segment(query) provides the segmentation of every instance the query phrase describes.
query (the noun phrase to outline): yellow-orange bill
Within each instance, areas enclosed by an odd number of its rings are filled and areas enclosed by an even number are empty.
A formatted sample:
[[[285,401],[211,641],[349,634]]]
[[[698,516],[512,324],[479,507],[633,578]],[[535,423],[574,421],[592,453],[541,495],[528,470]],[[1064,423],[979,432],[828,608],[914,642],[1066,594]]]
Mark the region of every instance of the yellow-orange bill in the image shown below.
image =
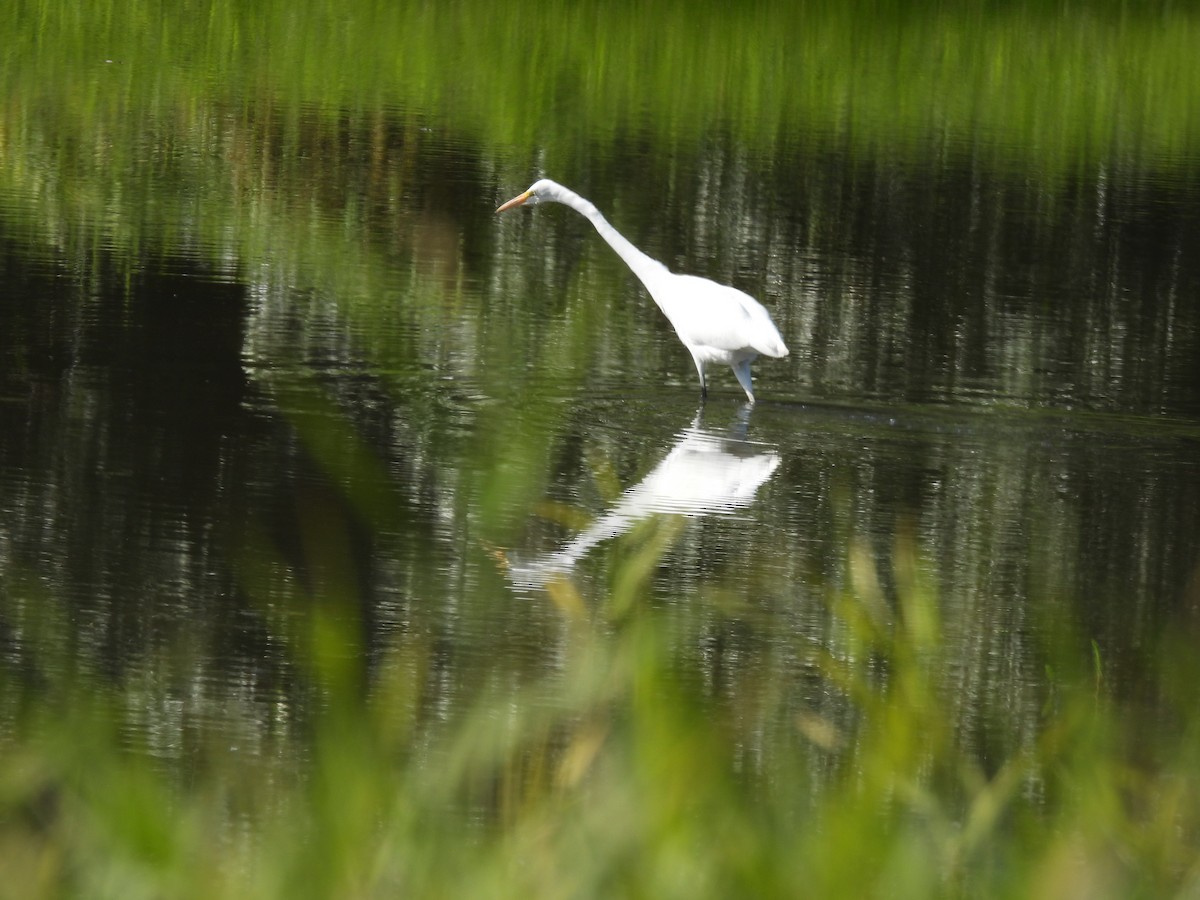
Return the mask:
[[[506,202],[497,208],[496,213],[503,212],[511,208],[524,204],[530,196],[530,192],[528,191]]]

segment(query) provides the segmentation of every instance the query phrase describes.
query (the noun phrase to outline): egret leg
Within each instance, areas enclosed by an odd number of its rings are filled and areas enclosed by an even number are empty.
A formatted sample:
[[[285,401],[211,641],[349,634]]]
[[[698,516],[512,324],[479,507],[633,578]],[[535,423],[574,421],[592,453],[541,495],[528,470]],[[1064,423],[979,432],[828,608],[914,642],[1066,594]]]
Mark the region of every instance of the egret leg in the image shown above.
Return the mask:
[[[703,364],[697,356],[693,355],[693,359],[697,369],[699,377],[701,389],[701,396],[703,402],[707,397],[707,388],[705,374]]]
[[[747,396],[749,403],[754,404],[755,400],[753,393],[750,366],[750,360],[743,360],[731,366],[740,384],[743,388]]]

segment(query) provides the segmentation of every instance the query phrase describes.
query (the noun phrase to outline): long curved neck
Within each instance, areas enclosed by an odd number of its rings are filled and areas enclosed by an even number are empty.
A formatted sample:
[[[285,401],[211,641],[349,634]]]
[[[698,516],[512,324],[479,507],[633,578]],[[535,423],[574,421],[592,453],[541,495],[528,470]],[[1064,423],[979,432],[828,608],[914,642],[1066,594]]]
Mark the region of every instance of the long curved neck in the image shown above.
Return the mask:
[[[552,200],[568,206],[589,219],[599,234],[614,250],[647,287],[655,276],[667,271],[665,266],[642,252],[614,228],[591,202],[559,184]]]

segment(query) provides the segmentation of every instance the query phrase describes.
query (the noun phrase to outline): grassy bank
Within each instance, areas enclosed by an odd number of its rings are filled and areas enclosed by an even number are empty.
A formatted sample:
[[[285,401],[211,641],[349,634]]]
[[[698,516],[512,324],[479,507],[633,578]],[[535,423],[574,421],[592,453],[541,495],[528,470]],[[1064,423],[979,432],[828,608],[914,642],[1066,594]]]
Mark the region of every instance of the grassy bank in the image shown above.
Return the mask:
[[[1200,138],[1197,114],[1199,21],[1188,9],[1166,4],[906,4],[900,3],[701,5],[664,1],[622,9],[593,4],[531,2],[506,6],[503,15],[474,0],[451,4],[213,2],[166,4],[153,0],[71,6],[52,0],[23,0],[1,26],[0,77],[10,98],[4,130],[10,140],[36,121],[73,123],[81,136],[103,129],[110,139],[139,135],[149,114],[160,120],[220,109],[255,118],[369,116],[396,109],[505,153],[545,146],[558,155],[632,129],[657,141],[692,140],[715,127],[732,129],[743,144],[769,150],[781,134],[831,135],[869,155],[902,152],[907,141],[985,144],[1001,159],[1013,154],[1024,165],[1060,167],[1113,154],[1165,161],[1194,155]],[[205,129],[203,117],[192,124],[198,139]]]

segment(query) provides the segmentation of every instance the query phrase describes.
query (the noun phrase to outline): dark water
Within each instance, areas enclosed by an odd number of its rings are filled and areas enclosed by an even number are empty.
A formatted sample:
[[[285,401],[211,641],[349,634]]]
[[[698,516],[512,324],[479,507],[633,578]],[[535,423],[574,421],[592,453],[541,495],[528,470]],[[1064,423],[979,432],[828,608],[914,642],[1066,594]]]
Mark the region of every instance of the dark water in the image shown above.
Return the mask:
[[[784,674],[796,661],[731,625],[712,597],[783,611],[791,639],[828,640],[827,592],[845,582],[851,545],[864,545],[886,574],[896,534],[913,536],[944,614],[964,730],[985,699],[1036,715],[1047,628],[1067,620],[1096,644],[1120,689],[1136,694],[1145,655],[1163,631],[1194,616],[1200,567],[1200,186],[1185,166],[1164,171],[1120,159],[1066,174],[1018,171],[964,148],[866,159],[831,140],[783,141],[775,155],[749,154],[721,135],[648,164],[634,139],[607,148],[589,173],[497,165],[481,151],[431,138],[362,154],[370,135],[350,135],[311,166],[258,184],[256,197],[313,217],[311,236],[148,239],[135,248],[97,222],[79,222],[66,242],[45,239],[26,196],[0,196],[0,654],[22,675],[7,692],[72,672],[146,681],[143,740],[165,756],[182,752],[188,722],[231,697],[263,710],[241,737],[249,744],[292,715],[294,674],[283,633],[324,597],[348,599],[373,660],[396,634],[425,633],[436,647],[435,704],[449,711],[489,672],[553,672],[560,614],[544,590],[551,576],[571,578],[585,602],[610,588],[615,567],[651,538],[655,514],[682,514],[653,576],[655,602],[694,606],[697,663],[718,690],[736,695],[739,677]],[[631,240],[672,267],[743,287],[769,307],[793,353],[755,364],[757,407],[746,409],[730,372],[717,373],[703,408],[691,361],[643,291],[583,219],[561,206],[492,214],[539,173],[559,178],[592,199]]]

